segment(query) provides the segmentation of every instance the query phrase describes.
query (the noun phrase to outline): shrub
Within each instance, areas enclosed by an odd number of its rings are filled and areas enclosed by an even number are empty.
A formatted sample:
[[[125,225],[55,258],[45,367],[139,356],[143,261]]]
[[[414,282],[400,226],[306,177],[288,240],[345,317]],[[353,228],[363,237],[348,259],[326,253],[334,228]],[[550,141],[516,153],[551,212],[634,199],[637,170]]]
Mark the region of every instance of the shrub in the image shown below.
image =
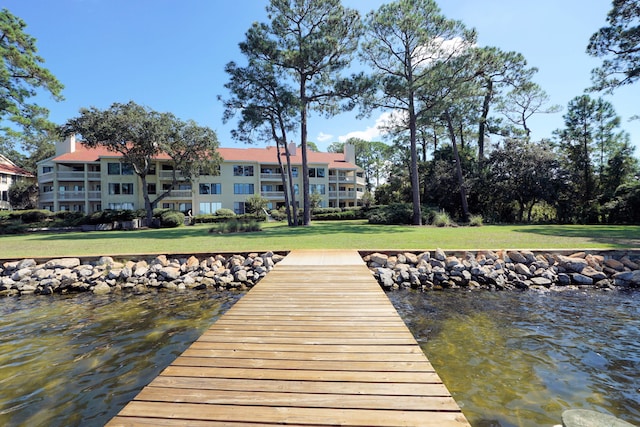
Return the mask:
[[[235,212],[233,210],[225,208],[220,208],[222,209],[218,209],[215,213],[215,215],[223,217],[231,217],[236,216]]]
[[[176,211],[168,211],[161,214],[160,219],[160,226],[163,228],[173,228],[178,227],[184,225],[185,216],[182,212]]]
[[[363,209],[359,208],[354,208],[342,210],[337,207],[337,211],[333,208],[328,208],[333,210],[331,211],[323,213],[313,213],[313,219],[320,220],[345,220],[360,219],[365,218],[365,213]]]
[[[261,227],[259,222],[255,220],[251,220],[247,221],[241,219],[234,218],[218,224],[217,226],[210,229],[209,232],[212,233],[223,234],[241,232],[250,232],[261,231]]]
[[[443,210],[434,215],[433,221],[433,225],[437,227],[448,227],[453,225],[452,219],[451,218],[449,214]]]
[[[14,223],[10,223],[6,225],[2,225],[0,228],[0,235],[22,234],[26,232],[28,227],[27,226],[23,224]]]
[[[280,221],[286,220],[286,213],[284,209],[274,209],[270,211],[270,213],[271,217],[275,220]]]
[[[374,224],[412,224],[412,207],[410,204],[398,203],[392,204],[378,207],[370,210],[367,215],[369,223]]]
[[[51,211],[45,210],[35,209],[31,210],[22,211],[20,216],[21,220],[25,223],[33,223],[42,222],[50,218],[53,214]]]
[[[482,215],[471,215],[469,219],[469,225],[473,227],[479,227],[483,225],[483,219]]]
[[[172,211],[170,210],[172,209],[164,208],[154,208],[153,211],[153,217],[156,218],[160,218],[164,213]]]

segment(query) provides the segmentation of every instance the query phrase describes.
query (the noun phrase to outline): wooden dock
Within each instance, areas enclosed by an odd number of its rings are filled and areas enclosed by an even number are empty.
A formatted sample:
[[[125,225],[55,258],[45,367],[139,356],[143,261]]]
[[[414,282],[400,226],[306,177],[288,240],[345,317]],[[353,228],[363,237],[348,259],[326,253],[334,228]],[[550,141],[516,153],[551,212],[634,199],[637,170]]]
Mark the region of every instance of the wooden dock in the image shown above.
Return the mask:
[[[353,426],[469,426],[468,422],[413,337],[356,251],[294,251],[279,264],[113,418],[107,426],[233,426],[284,425],[307,426],[346,425]]]

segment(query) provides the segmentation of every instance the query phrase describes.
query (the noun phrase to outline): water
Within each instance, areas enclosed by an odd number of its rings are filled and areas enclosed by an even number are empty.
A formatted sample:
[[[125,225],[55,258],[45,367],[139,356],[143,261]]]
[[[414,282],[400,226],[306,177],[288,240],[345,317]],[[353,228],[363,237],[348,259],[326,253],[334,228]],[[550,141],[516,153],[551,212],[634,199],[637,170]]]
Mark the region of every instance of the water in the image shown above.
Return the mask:
[[[117,414],[134,396],[192,343],[210,325],[239,298],[239,294],[189,291],[140,295],[119,295],[96,296],[88,294],[69,296],[10,298],[0,299],[0,426],[101,426]]]
[[[474,427],[549,426],[561,423],[561,414],[565,409],[580,408],[608,413],[640,426],[640,293],[568,292],[539,293],[533,292],[430,292],[400,291],[387,294],[420,343],[432,363]]]
[[[388,294],[474,427],[549,426],[560,423],[561,412],[570,408],[585,408],[612,414],[640,426],[640,293],[569,292],[542,294],[531,292],[429,292],[399,291]],[[0,426],[101,426],[113,416],[239,298],[240,294],[190,291],[140,295],[100,296],[88,295],[11,298],[0,299]]]

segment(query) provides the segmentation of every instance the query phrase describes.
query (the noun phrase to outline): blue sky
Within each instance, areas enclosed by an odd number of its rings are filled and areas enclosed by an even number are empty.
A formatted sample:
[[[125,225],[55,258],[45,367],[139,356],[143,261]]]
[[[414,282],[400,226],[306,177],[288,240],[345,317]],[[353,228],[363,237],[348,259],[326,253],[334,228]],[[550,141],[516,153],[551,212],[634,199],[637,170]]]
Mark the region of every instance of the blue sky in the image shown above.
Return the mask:
[[[54,102],[47,96],[39,97],[38,102],[49,107],[53,122],[62,123],[76,115],[81,107],[108,108],[112,103],[134,101],[158,111],[168,111],[183,119],[192,119],[215,130],[223,147],[241,146],[229,135],[236,123],[222,124],[222,107],[216,95],[226,96],[224,65],[230,61],[243,61],[238,46],[253,21],[266,21],[265,0],[2,0],[1,5],[27,22],[26,31],[37,39],[38,53],[46,60],[45,64],[65,86],[63,102]],[[550,96],[552,103],[564,107],[560,113],[533,117],[530,123],[535,139],[550,137],[553,130],[562,127],[567,103],[590,85],[590,70],[601,63],[599,59],[589,57],[585,52],[589,37],[602,26],[611,7],[611,0],[440,0],[439,4],[446,17],[463,21],[467,26],[477,28],[479,46],[493,46],[522,53],[530,65],[540,69],[535,79]],[[371,140],[383,140],[374,126],[383,112],[375,112],[367,119],[357,119],[355,113],[342,114],[329,119],[311,114],[308,139],[317,143],[323,152],[330,142],[356,135]],[[640,147],[640,121],[627,122],[632,115],[639,114],[640,84],[618,89],[613,96],[603,96],[612,102],[634,144]],[[343,0],[343,5],[360,10],[363,14],[385,2],[381,0]]]

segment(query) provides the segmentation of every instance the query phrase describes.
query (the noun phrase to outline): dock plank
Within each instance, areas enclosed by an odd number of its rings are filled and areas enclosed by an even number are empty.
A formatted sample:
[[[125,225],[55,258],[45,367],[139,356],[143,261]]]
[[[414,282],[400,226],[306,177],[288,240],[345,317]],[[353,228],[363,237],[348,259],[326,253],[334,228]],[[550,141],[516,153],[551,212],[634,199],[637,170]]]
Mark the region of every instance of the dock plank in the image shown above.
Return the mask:
[[[410,332],[356,251],[294,251],[230,309],[195,342],[130,402],[109,422],[108,426],[181,426],[259,426],[263,425],[314,426],[344,425],[357,426],[469,426],[468,422]]]

